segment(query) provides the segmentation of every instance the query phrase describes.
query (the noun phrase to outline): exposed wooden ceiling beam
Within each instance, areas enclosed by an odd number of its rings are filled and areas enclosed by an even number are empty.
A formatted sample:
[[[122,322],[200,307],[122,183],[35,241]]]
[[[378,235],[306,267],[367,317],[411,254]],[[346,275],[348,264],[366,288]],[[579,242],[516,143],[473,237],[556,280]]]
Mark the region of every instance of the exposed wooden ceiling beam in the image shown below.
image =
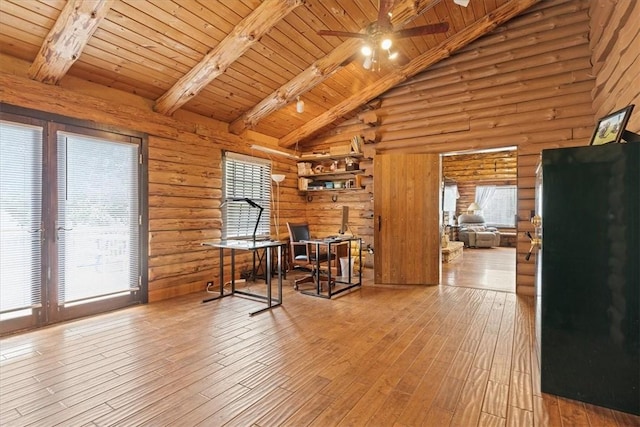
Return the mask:
[[[368,87],[352,96],[280,139],[279,145],[283,147],[289,147],[293,145],[363,104],[388,90],[455,52],[473,41],[526,10],[541,0],[511,0],[464,29],[449,38],[436,47],[415,58],[404,66],[386,75]]]
[[[324,81],[344,65],[362,43],[360,39],[349,39],[338,46],[326,56],[317,60],[302,72],[265,98],[250,110],[244,113],[230,124],[229,131],[238,135],[248,128],[253,128],[261,119],[291,103],[297,97],[307,92]],[[403,0],[394,8],[392,22],[395,29],[401,29],[429,9],[442,0]]]
[[[162,114],[171,114],[194,97],[212,81],[220,75],[238,58],[242,55],[267,32],[289,13],[304,2],[304,0],[264,0],[254,11],[240,22],[227,37],[206,55],[199,63],[180,79],[165,93],[155,103],[154,110]]]
[[[57,84],[73,64],[80,56],[87,43],[109,11],[116,0],[69,0],[48,34],[35,59],[28,71],[30,78],[47,84]]]

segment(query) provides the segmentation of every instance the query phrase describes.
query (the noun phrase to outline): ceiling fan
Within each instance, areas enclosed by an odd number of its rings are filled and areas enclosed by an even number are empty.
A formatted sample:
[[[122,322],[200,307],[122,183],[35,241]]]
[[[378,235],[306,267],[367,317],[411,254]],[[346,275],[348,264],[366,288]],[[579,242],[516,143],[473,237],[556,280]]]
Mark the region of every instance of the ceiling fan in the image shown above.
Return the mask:
[[[359,38],[365,40],[365,44],[362,49],[365,59],[363,65],[364,69],[371,69],[375,63],[379,63],[380,51],[386,52],[389,59],[395,59],[397,52],[392,52],[391,49],[394,39],[398,39],[446,32],[449,28],[449,24],[444,22],[394,31],[391,22],[390,12],[394,4],[394,0],[380,0],[377,21],[371,24],[367,29],[365,33],[358,33],[342,31],[324,30],[317,31],[317,35]]]

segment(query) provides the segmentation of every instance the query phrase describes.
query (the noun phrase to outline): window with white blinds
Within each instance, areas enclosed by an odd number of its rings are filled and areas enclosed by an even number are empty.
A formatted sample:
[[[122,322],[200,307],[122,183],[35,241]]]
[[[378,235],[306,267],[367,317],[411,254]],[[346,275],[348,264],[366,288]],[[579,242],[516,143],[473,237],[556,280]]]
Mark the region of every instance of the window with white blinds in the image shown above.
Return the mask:
[[[495,193],[489,199],[482,208],[482,214],[487,225],[498,227],[515,227],[515,222],[517,206],[517,188],[515,185],[495,186]],[[478,186],[477,190],[480,188],[483,186]]]
[[[224,182],[223,227],[222,234],[224,239],[251,238],[261,210],[250,203],[253,203],[263,209],[256,232],[256,239],[262,239],[269,238],[270,234],[271,200],[271,161],[230,152],[226,152],[223,158],[223,166]]]
[[[41,228],[42,196],[42,168],[43,132],[41,127],[32,126],[0,121],[0,321],[32,313],[30,309],[41,305],[41,244],[42,232]]]

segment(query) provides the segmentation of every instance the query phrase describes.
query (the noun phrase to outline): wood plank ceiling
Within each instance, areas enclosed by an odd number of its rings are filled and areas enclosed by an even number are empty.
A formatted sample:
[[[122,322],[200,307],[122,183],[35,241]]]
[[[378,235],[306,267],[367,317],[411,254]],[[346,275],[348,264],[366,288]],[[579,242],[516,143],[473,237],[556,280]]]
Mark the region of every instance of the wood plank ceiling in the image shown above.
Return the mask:
[[[380,60],[380,69],[365,71],[360,51],[362,40],[316,35],[322,29],[360,32],[377,19],[378,0],[0,0],[0,53],[30,62],[29,78],[55,85],[69,76],[139,95],[154,101],[154,109],[161,114],[171,114],[180,108],[228,123],[231,132],[239,134],[248,129],[279,139],[282,146],[305,145],[312,137],[365,108],[367,103],[385,90],[420,71],[530,6],[537,0],[470,0],[468,7],[462,7],[449,0],[396,0],[392,12],[392,23],[395,29],[445,22],[450,24],[446,33],[400,39],[393,44],[401,56],[396,61]],[[296,113],[295,102],[298,95],[305,103],[305,113]]]

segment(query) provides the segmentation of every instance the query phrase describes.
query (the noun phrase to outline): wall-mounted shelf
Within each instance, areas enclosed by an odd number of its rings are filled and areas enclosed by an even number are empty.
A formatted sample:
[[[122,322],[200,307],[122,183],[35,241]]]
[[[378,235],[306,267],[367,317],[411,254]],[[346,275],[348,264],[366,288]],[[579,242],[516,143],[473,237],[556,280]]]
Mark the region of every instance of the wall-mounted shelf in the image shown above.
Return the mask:
[[[361,189],[360,176],[365,172],[359,169],[359,159],[363,158],[363,154],[359,153],[337,154],[326,154],[309,156],[302,158],[298,164],[299,190],[312,192],[329,191],[339,191],[343,190],[350,191]]]
[[[299,160],[302,162],[308,162],[315,163],[324,161],[329,160],[343,160],[346,158],[351,158],[360,159],[365,156],[361,153],[347,153],[343,154],[328,154],[306,155],[302,155]]]
[[[299,177],[309,178],[314,179],[325,181],[329,181],[335,178],[352,178],[356,175],[361,174],[365,171],[361,170],[353,170],[351,171],[341,170],[339,171],[335,171],[312,174],[299,175]]]

